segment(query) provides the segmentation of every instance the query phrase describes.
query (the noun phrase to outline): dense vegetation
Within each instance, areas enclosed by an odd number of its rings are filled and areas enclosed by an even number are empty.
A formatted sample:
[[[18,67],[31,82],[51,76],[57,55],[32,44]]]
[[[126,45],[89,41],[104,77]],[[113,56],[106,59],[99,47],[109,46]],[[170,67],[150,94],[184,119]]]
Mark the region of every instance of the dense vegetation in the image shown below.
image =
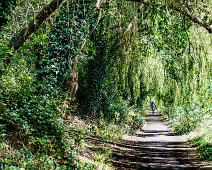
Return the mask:
[[[32,24],[37,24],[33,19],[52,1],[31,0],[27,1],[20,0],[14,1],[0,1],[0,44],[1,48],[0,57],[0,168],[6,168],[45,169],[94,169],[98,166],[104,168],[109,165],[108,161],[111,157],[109,152],[102,150],[97,150],[91,162],[82,160],[79,157],[89,151],[85,147],[88,138],[95,136],[104,140],[118,140],[122,134],[141,127],[144,123],[143,117],[149,108],[151,101],[156,101],[158,110],[178,134],[189,133],[194,144],[199,147],[202,158],[212,160],[212,135],[211,131],[212,111],[212,39],[210,30],[212,23],[212,4],[211,0],[199,1],[164,1],[160,0],[135,2],[123,1],[87,1],[81,0],[65,1],[41,24],[35,28],[29,29]],[[19,46],[13,46],[20,35],[24,43]],[[25,32],[33,30],[29,37],[23,39]],[[198,19],[194,19],[192,13]]]

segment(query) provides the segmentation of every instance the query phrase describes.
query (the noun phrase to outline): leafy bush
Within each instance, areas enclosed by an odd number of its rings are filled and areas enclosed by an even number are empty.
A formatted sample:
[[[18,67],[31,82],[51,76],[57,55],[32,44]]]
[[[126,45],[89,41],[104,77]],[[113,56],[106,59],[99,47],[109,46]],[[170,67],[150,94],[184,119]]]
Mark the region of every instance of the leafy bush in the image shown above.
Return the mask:
[[[166,112],[164,116],[173,129],[177,134],[181,134],[191,132],[198,124],[199,121],[200,123],[202,119],[202,115],[204,115],[204,110],[206,109],[197,108],[199,107],[193,108],[192,108],[189,106],[186,106],[182,107],[173,107],[175,108],[170,107],[164,112]]]
[[[131,128],[135,129],[139,129],[144,125],[145,121],[143,116],[139,110],[134,108],[129,108],[128,113],[127,119],[127,123]]]

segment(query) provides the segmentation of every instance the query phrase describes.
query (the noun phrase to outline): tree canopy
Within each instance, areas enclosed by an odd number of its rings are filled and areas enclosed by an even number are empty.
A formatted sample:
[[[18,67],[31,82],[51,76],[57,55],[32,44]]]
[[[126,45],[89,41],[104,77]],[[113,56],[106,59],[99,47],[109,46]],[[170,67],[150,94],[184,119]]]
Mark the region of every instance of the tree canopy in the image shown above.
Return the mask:
[[[87,168],[94,169],[99,162],[107,163],[110,158],[110,154],[103,150],[95,150],[96,155],[103,155],[108,158],[95,159],[97,164],[82,163],[79,154],[86,154],[83,148],[88,139],[94,137],[104,140],[117,140],[126,132],[142,127],[145,123],[143,117],[149,111],[152,100],[156,102],[158,111],[174,130],[177,133],[181,134],[193,132],[204,124],[211,121],[212,88],[212,2],[208,0],[179,0],[99,0],[95,1],[87,0],[20,0],[12,1],[8,0],[0,3],[0,42],[1,48],[0,57],[0,163],[4,162],[5,167],[16,167],[30,169],[43,166],[49,169]],[[211,126],[207,126],[195,140],[200,149],[201,157],[211,160]],[[12,152],[5,152],[9,147]]]

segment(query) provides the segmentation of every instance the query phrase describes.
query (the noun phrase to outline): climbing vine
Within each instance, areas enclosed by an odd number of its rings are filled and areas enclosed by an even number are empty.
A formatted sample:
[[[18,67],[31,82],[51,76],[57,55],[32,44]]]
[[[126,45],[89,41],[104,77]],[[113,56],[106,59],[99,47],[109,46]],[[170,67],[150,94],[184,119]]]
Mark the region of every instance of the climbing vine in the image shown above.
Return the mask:
[[[21,148],[26,145],[28,162],[35,154],[39,155],[38,160],[51,167],[77,167],[76,158],[77,149],[81,144],[87,134],[99,134],[100,139],[109,139],[113,136],[117,136],[117,132],[129,131],[129,127],[140,128],[144,122],[142,115],[150,109],[149,105],[154,100],[157,104],[158,111],[170,123],[177,133],[186,133],[194,130],[203,120],[211,118],[211,75],[212,71],[211,62],[212,53],[211,48],[210,22],[207,10],[201,16],[205,16],[194,22],[190,12],[186,10],[190,6],[182,1],[142,1],[142,3],[125,1],[100,1],[96,2],[82,0],[64,1],[54,8],[54,12],[50,11],[51,15],[37,27],[35,20],[38,20],[42,6],[49,7],[48,0],[44,2],[34,1],[16,1],[18,6],[13,10],[14,1],[5,1],[0,7],[1,32],[0,39],[0,44],[2,48],[0,52],[0,89],[0,138],[0,143],[9,140],[13,147]],[[30,22],[36,26],[18,48],[11,47],[11,40],[18,35],[31,29],[27,27]],[[75,127],[75,115],[87,119],[91,119],[95,123],[90,127],[84,124],[86,129]],[[33,169],[37,164],[27,162],[25,167]],[[196,14],[199,10],[189,9]],[[112,127],[118,127],[115,131]],[[109,122],[113,124],[110,128]],[[180,4],[182,8],[178,8]],[[25,33],[21,37],[25,37]]]

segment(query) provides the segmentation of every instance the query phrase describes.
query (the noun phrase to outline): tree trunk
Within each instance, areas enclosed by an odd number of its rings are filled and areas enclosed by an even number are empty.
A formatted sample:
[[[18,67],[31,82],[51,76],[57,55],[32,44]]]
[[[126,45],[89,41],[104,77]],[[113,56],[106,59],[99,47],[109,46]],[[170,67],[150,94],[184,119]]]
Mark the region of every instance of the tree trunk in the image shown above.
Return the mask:
[[[70,88],[69,93],[71,98],[75,98],[76,97],[76,93],[78,89],[78,56],[76,56],[75,59],[71,60],[70,64],[72,69],[70,75],[70,81],[69,79],[70,83]]]
[[[18,50],[25,41],[29,38],[31,34],[37,30],[42,23],[44,21],[55,11],[64,0],[52,0],[49,4],[44,7],[34,19],[35,20],[31,21],[28,27],[29,28],[26,28],[22,29],[20,33],[16,36],[12,37],[11,42],[11,46],[14,47],[15,50]]]

